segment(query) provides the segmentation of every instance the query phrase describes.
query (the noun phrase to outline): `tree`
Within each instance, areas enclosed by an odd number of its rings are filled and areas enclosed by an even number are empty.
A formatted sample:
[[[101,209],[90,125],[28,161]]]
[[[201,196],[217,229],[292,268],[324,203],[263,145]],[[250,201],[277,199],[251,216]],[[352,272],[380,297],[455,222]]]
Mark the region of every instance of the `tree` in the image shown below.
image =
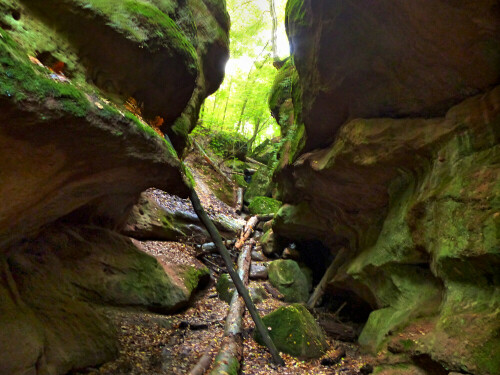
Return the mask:
[[[285,1],[281,0],[256,1],[242,0],[227,0],[227,6],[232,18],[231,41],[231,58],[226,69],[226,78],[217,93],[207,99],[203,111],[200,116],[200,122],[206,127],[231,132],[238,132],[247,138],[250,146],[255,147],[267,138],[272,138],[279,135],[279,128],[270,115],[267,102],[269,93],[276,71],[273,67],[273,61],[279,58],[278,35],[284,34],[284,28],[278,26],[283,25]]]

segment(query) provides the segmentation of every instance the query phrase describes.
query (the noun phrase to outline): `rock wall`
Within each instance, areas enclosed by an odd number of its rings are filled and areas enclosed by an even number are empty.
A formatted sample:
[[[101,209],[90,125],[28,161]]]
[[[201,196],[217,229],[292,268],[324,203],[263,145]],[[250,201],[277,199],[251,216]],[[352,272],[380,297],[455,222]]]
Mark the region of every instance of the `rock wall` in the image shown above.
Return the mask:
[[[62,1],[0,0],[0,198],[0,273],[0,372],[8,374],[58,374],[101,363],[118,353],[113,328],[95,305],[119,305],[136,306],[166,312],[173,311],[186,303],[203,272],[195,269],[181,270],[161,265],[153,258],[140,251],[140,244],[118,234],[142,191],[152,186],[180,196],[188,195],[182,180],[177,154],[171,143],[146,123],[157,116],[163,120],[157,123],[180,152],[186,143],[183,136],[195,123],[187,122],[179,133],[174,126],[196,95],[199,100],[217,89],[223,77],[223,67],[228,55],[229,19],[222,1],[197,0],[187,1],[96,1],[66,0]],[[124,104],[132,96],[140,111],[130,112]]]
[[[496,1],[457,2],[425,0],[396,2],[289,0],[287,7],[287,29],[300,82],[292,96],[302,99],[298,117],[304,123],[306,143],[301,155],[277,175],[284,205],[274,222],[274,232],[289,239],[304,240],[320,239],[335,255],[338,248],[347,246],[351,255],[328,285],[330,293],[350,294],[365,301],[373,309],[358,340],[365,349],[381,353],[395,353],[392,363],[411,363],[425,357],[447,370],[491,375],[500,372],[500,278],[500,54],[500,9]]]

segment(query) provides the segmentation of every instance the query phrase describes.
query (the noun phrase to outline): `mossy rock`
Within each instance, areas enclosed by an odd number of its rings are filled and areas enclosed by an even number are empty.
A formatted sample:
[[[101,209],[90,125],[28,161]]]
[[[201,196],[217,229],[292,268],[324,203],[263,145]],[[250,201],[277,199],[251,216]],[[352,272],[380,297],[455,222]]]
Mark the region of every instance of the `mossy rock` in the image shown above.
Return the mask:
[[[218,294],[218,297],[223,301],[229,304],[232,298],[235,288],[234,284],[229,274],[225,273],[225,274],[220,275],[216,285],[216,290]]]
[[[309,311],[302,304],[293,304],[289,306],[282,307],[263,317],[264,324],[268,327],[270,336],[278,350],[296,357],[307,359],[308,358],[320,358],[326,351],[328,346],[323,332]],[[254,333],[254,338],[259,344],[263,345],[263,341],[257,330]]]
[[[284,296],[286,302],[306,302],[309,296],[309,286],[310,284],[308,278],[301,269],[298,264],[298,263],[292,260],[286,260],[280,259],[271,262],[268,268],[269,279],[272,285],[278,289]]]
[[[251,200],[249,207],[249,211],[252,215],[263,214],[273,214],[277,213],[282,204],[282,202],[272,198],[261,196],[257,196]]]
[[[253,176],[251,181],[244,195],[245,201],[250,202],[254,198],[258,196],[270,196],[272,192],[274,185],[272,182],[272,178],[274,169],[267,166],[261,166]]]
[[[263,253],[267,256],[279,255],[280,251],[280,247],[272,229],[268,229],[262,236],[260,239],[260,242],[262,246]]]

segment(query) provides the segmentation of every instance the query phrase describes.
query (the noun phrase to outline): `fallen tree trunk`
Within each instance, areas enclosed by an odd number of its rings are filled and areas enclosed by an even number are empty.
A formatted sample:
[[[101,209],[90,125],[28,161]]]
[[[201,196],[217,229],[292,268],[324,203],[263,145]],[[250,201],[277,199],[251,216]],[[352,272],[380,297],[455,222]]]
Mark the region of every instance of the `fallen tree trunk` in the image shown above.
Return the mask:
[[[320,319],[318,322],[319,324],[324,330],[328,335],[337,340],[351,342],[355,342],[358,336],[356,330],[352,327],[348,325],[337,322],[332,320]]]
[[[256,164],[260,166],[266,166],[266,165],[258,161],[247,156],[246,159],[249,162],[253,164]]]
[[[263,215],[258,215],[258,220],[261,221],[268,221],[274,219],[275,215],[276,214],[261,214]]]
[[[193,141],[194,144],[209,165],[219,174],[225,179],[228,184],[232,184],[234,182],[216,165],[217,164],[212,161],[208,155],[199,144],[195,141]]]
[[[253,216],[247,223],[244,228],[239,240],[235,244],[234,248],[238,250],[241,249],[247,239],[249,238],[253,231],[254,227],[258,224],[259,220],[258,216]]]
[[[231,302],[226,320],[224,336],[220,349],[215,361],[211,375],[228,374],[235,375],[239,373],[240,365],[243,353],[242,323],[245,310],[244,302],[238,294],[234,292]],[[238,259],[238,274],[242,280],[245,286],[248,285],[250,262],[251,264],[251,252],[255,241],[249,241],[244,247]]]
[[[211,351],[213,346],[211,343],[203,355],[193,368],[192,368],[188,374],[189,375],[202,375],[207,371],[210,366],[212,359],[212,355]]]
[[[337,255],[328,268],[317,286],[314,291],[307,303],[307,308],[314,308],[317,304],[320,299],[323,295],[326,288],[327,283],[332,279],[339,268],[344,262],[346,258],[347,252],[347,248],[341,248]]]
[[[244,189],[240,187],[240,188],[237,189],[237,196],[236,209],[236,213],[240,215],[243,210],[244,200]]]
[[[203,257],[203,256],[215,253],[219,252],[218,251],[217,247],[214,242],[209,242],[202,245],[201,246],[201,252],[196,255],[197,258]],[[232,239],[234,240],[228,240],[224,241],[224,246],[229,247],[235,244],[236,240]]]
[[[196,192],[187,179],[185,182],[190,191],[190,199],[195,211],[211,236],[219,251],[225,263],[229,273],[233,281],[238,292],[242,297],[249,312],[255,324],[256,328],[259,332],[265,344],[268,348],[272,356],[274,363],[281,366],[284,366],[284,362],[269,335],[268,331],[263,322],[248,292],[241,279],[234,269],[234,266],[232,260],[228,251],[223,244],[221,236],[203,208]]]

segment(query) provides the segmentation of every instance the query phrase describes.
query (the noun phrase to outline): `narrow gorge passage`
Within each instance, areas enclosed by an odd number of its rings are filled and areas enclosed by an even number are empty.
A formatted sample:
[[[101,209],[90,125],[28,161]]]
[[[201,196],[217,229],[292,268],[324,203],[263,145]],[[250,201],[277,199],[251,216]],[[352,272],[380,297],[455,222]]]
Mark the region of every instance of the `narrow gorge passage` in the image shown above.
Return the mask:
[[[500,7],[498,0],[10,0],[0,0],[0,375],[188,375],[291,374],[373,375],[499,375],[500,366]],[[234,288],[242,292],[247,310]],[[232,271],[228,257],[239,267]]]
[[[144,311],[133,311],[121,308],[106,308],[105,313],[120,329],[119,336],[121,348],[119,357],[97,369],[89,369],[74,374],[188,374],[203,355],[210,355],[209,366],[205,369],[208,374],[224,337],[224,329],[233,288],[224,263],[214,247],[208,242],[202,245],[201,237],[192,237],[185,237],[182,242],[141,240],[140,248],[158,259],[159,263],[199,265],[202,261],[211,271],[211,277],[204,282],[192,297],[187,308],[181,313],[166,316]],[[241,333],[242,341],[241,374],[331,374],[339,371],[344,374],[358,374],[360,368],[370,370],[373,358],[360,354],[359,348],[354,342],[359,326],[351,324],[346,320],[342,321],[331,312],[320,308],[314,315],[328,327],[334,326],[327,338],[329,348],[320,359],[302,360],[288,354],[282,354],[286,362],[285,369],[275,366],[267,349],[253,340],[254,323],[248,314],[244,315]],[[266,222],[260,222],[252,231],[251,237],[243,245],[252,248],[249,290],[261,317],[292,303],[284,301],[284,295],[272,285],[268,278],[268,266],[277,256],[268,257],[262,253],[262,245],[259,240]],[[217,177],[220,184],[224,179],[206,162],[201,154],[193,153],[187,161],[195,177],[197,190],[211,218],[217,223],[217,218],[224,217],[224,221],[242,229],[246,219],[256,218],[249,214],[236,215],[235,209],[218,199],[206,182],[210,177]],[[179,217],[193,217],[194,212],[190,202],[157,190],[152,189],[144,194],[158,205],[156,209],[176,212]],[[225,232],[226,241],[235,261],[242,250],[231,250],[242,234]],[[270,215],[260,215],[268,219]],[[202,232],[200,228],[193,233]]]

